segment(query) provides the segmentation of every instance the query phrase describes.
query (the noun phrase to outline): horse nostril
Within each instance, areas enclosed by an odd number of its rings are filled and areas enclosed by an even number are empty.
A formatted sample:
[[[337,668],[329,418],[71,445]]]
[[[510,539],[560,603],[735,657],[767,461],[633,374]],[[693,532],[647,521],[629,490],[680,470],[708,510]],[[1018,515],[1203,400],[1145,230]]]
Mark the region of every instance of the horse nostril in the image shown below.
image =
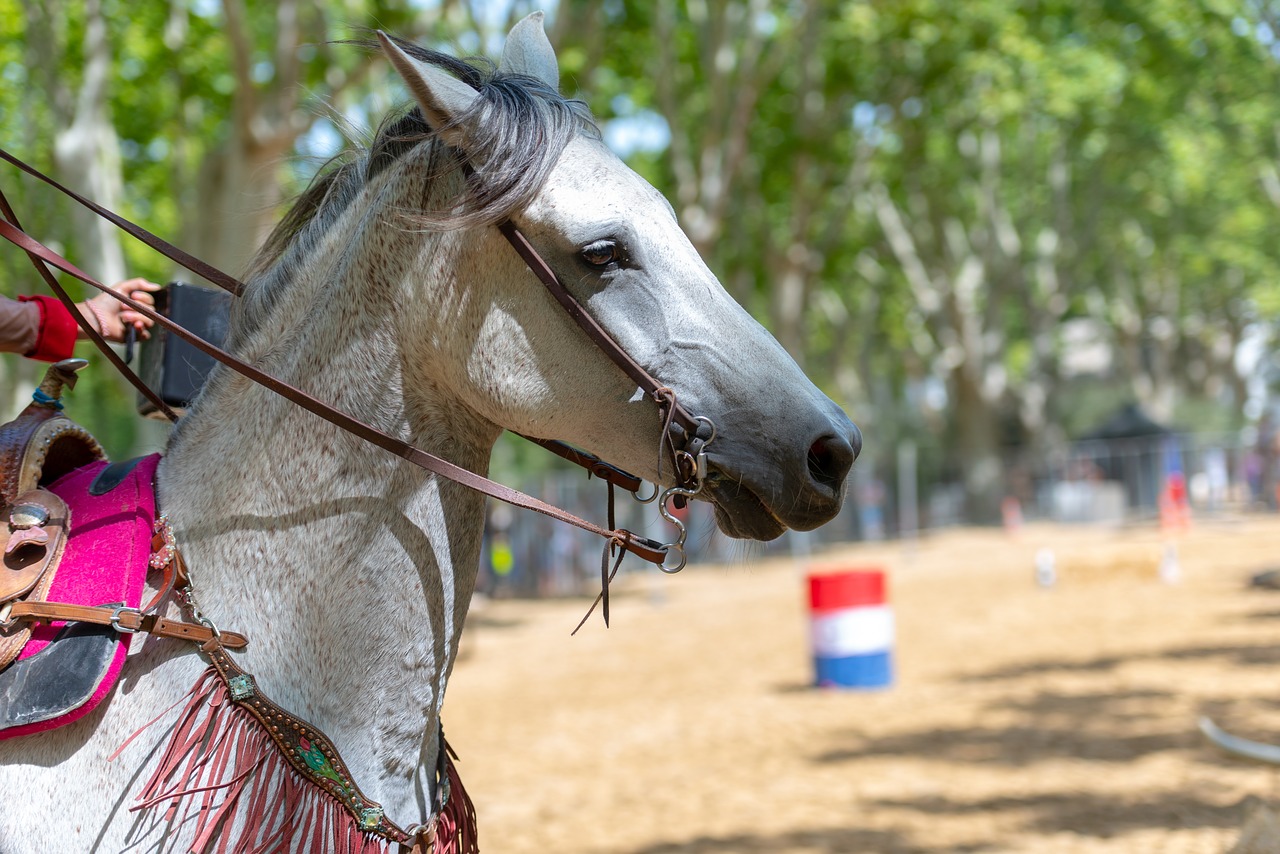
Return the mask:
[[[856,427],[848,439],[834,435],[820,437],[809,447],[807,459],[808,470],[813,481],[836,492],[840,489],[848,472],[861,449],[861,436]]]

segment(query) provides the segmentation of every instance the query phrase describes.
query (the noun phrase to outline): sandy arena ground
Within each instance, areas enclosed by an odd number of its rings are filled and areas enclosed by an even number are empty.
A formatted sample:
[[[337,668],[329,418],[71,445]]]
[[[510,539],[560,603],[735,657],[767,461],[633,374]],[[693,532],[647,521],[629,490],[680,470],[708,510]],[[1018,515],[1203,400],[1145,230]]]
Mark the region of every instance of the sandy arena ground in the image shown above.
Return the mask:
[[[575,638],[568,637],[586,602],[491,602],[471,616],[466,651],[450,682],[444,717],[478,813],[484,854],[726,854],[842,852],[1125,852],[1224,852],[1235,842],[1245,815],[1259,802],[1280,803],[1280,770],[1227,758],[1205,742],[1195,724],[1205,714],[1239,734],[1280,744],[1280,592],[1247,588],[1251,573],[1280,565],[1280,518],[1248,517],[1201,524],[1178,540],[1181,580],[1167,585],[1156,576],[1164,542],[1157,530],[1031,526],[1014,539],[995,530],[935,533],[911,552],[899,544],[847,548],[820,556],[821,563],[888,569],[898,626],[895,686],[880,693],[811,690],[803,565],[788,560],[692,569],[672,578],[633,574],[615,589],[611,630],[595,619]],[[1034,554],[1047,545],[1056,553],[1060,581],[1048,591],[1033,583]]]

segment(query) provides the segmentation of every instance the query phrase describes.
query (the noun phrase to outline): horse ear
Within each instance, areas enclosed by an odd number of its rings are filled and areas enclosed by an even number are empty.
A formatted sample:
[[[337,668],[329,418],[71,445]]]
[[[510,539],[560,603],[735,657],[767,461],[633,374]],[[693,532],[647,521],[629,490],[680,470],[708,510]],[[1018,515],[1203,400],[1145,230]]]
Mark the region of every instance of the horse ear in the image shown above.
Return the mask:
[[[465,150],[466,135],[459,121],[479,96],[476,90],[439,67],[412,57],[382,31],[376,31],[383,51],[402,78],[420,107],[427,122],[447,144]]]
[[[540,11],[529,15],[517,23],[508,34],[499,68],[502,72],[520,74],[538,79],[558,91],[559,87],[559,71],[556,56],[543,28],[544,14]]]

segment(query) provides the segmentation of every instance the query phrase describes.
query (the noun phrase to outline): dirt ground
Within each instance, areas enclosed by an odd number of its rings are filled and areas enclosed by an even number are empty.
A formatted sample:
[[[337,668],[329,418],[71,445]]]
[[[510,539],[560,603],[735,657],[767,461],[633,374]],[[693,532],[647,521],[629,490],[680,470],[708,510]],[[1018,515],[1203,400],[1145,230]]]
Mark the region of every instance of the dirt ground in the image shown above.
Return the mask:
[[[1026,527],[1016,538],[994,530],[935,533],[912,550],[900,544],[843,548],[802,563],[780,560],[690,569],[676,577],[634,574],[615,588],[611,630],[597,618],[570,639],[587,602],[487,602],[469,619],[466,657],[454,670],[444,711],[450,738],[462,758],[459,768],[478,809],[485,854],[604,854],[898,852],[1225,852],[1254,804],[1280,802],[1280,770],[1228,758],[1206,743],[1195,725],[1202,714],[1241,735],[1280,744],[1280,592],[1248,588],[1251,573],[1280,565],[1280,518],[1243,517],[1198,524],[1177,540],[1181,579],[1170,585],[1157,576],[1165,540],[1151,528]],[[897,624],[893,688],[871,693],[811,689],[804,573],[815,564],[887,569]],[[1035,553],[1052,547],[1060,576],[1052,590],[1034,584]]]

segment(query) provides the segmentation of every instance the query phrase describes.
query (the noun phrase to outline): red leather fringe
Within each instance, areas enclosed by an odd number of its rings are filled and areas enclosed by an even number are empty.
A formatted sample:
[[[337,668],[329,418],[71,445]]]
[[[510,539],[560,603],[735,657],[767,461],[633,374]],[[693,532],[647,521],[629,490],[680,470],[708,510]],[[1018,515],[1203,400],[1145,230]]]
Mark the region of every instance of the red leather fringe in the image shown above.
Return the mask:
[[[195,839],[190,849],[197,854],[275,854],[281,852],[348,854],[390,854],[405,850],[399,844],[360,830],[356,819],[337,800],[302,776],[286,761],[255,717],[232,701],[224,682],[212,666],[197,680],[156,769],[131,810],[165,809],[155,821],[176,828],[192,823]],[[445,809],[437,820],[431,854],[478,854],[475,812],[451,761],[446,769],[451,793]]]
[[[479,854],[476,811],[473,804],[463,787],[460,777],[452,760],[448,758],[445,763],[447,784],[449,788],[449,798],[437,819],[435,848],[431,854]],[[447,742],[442,742],[442,749],[452,754]]]

